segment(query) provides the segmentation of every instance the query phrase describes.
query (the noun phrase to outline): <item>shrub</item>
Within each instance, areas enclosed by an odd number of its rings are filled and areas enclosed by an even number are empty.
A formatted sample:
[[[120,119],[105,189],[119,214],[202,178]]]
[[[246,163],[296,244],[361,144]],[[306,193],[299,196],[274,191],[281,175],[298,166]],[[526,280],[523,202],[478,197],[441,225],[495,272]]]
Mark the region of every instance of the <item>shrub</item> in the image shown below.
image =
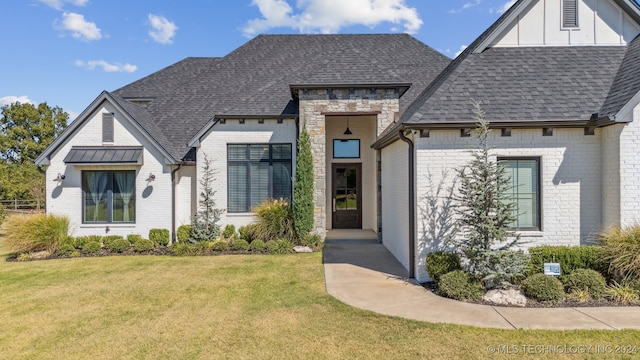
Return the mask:
[[[307,130],[305,122],[298,138],[298,149],[296,161],[296,175],[294,184],[293,197],[295,200],[293,206],[294,225],[296,235],[301,238],[308,234],[313,228],[314,222],[314,186],[315,182],[313,170],[313,161],[310,136]],[[307,244],[302,245],[311,246]]]
[[[212,251],[224,251],[228,250],[229,246],[228,242],[226,241],[221,240],[217,240],[212,243],[211,248]]]
[[[540,301],[560,301],[564,299],[565,295],[563,286],[560,280],[554,277],[538,273],[530,276],[525,279],[522,284],[522,290],[527,297]]]
[[[116,235],[110,235],[102,238],[102,243],[105,248],[111,249],[111,245],[114,241],[124,239],[122,236]]]
[[[175,243],[177,244],[172,244],[171,249],[175,256],[195,256],[201,254],[202,248],[195,244],[189,243]]]
[[[485,284],[486,288],[491,289],[500,287],[505,288],[521,281],[525,278],[529,263],[529,255],[521,251],[516,251],[506,250],[492,252],[488,254],[487,259],[486,269],[480,268],[481,272],[487,275],[482,280]]]
[[[60,256],[69,255],[75,251],[76,251],[75,247],[71,244],[67,243],[60,245],[56,251],[56,255]]]
[[[32,260],[32,258],[31,254],[27,253],[21,253],[21,254],[17,256],[16,261],[20,262],[24,262]]]
[[[237,251],[245,251],[249,249],[249,244],[246,240],[240,239],[235,239],[237,240],[232,240],[231,245],[231,249]]]
[[[468,300],[476,300],[481,298],[484,292],[482,284],[473,278],[467,273],[461,270],[455,270],[441,276],[438,284],[439,286],[439,293],[444,296],[454,299],[463,301]]]
[[[623,228],[617,227],[612,227],[601,234],[600,238],[604,247],[604,258],[609,264],[608,272],[617,279],[622,279],[627,277],[636,278],[640,278],[640,224],[634,225]]]
[[[149,232],[149,240],[153,241],[156,244],[162,246],[166,246],[169,244],[170,238],[170,233],[168,229],[151,229]]]
[[[271,199],[265,201],[258,206],[255,211],[260,220],[255,227],[253,235],[257,238],[268,240],[287,239],[291,240],[295,238],[295,232],[293,222],[293,216],[291,206],[287,201],[282,199],[276,200]]]
[[[140,241],[143,240],[142,236],[137,234],[131,234],[127,235],[127,241],[134,245]]]
[[[75,246],[75,242],[76,242],[75,238],[71,236],[66,236],[64,240],[61,243],[61,245],[70,245],[73,247]]]
[[[276,247],[274,252],[272,253],[279,254],[285,254],[293,252],[293,249],[294,245],[292,241],[288,239],[278,239],[280,240],[276,240]]]
[[[137,252],[146,252],[154,249],[155,245],[153,241],[144,239],[143,239],[136,241],[134,244],[134,250]]]
[[[189,242],[190,238],[191,229],[191,225],[187,224],[178,227],[176,234],[177,240],[178,242],[183,243]]]
[[[68,235],[69,227],[69,219],[64,216],[60,216],[45,214],[37,214],[26,218],[15,216],[10,218],[4,225],[7,232],[5,240],[8,247],[17,252],[25,252],[48,251],[51,253],[55,252],[58,246],[65,240]]]
[[[628,285],[630,287],[634,289],[640,293],[640,278],[633,278],[627,277],[629,278],[626,278],[622,281],[624,285]]]
[[[429,275],[434,282],[438,283],[441,276],[456,270],[461,270],[460,259],[457,253],[441,251],[438,251],[427,254],[426,259],[426,269]]]
[[[125,239],[123,238],[119,238],[121,239],[116,239],[112,241],[108,247],[104,246],[109,250],[113,252],[120,253],[121,253],[128,249],[128,248],[131,244]]]
[[[82,246],[82,252],[86,254],[93,254],[97,253],[101,251],[101,244],[95,241],[89,241]]]
[[[276,240],[268,240],[265,244],[265,248],[266,252],[271,253],[276,253],[278,249],[278,244]]]
[[[102,242],[102,236],[96,235],[89,235],[91,236],[76,237],[75,240],[74,244],[75,248],[80,249],[82,249],[86,243],[93,242],[98,242],[100,245]]]
[[[214,189],[213,183],[215,179],[212,163],[207,154],[204,154],[202,173],[199,172],[200,196],[198,202],[198,208],[196,214],[193,216],[189,239],[193,242],[209,241],[217,237],[220,232],[220,226],[218,223],[224,210],[217,208],[215,198],[216,191]]]
[[[604,253],[602,247],[598,246],[541,246],[528,249],[530,256],[530,267],[527,274],[544,273],[544,263],[554,262],[561,264],[561,271],[563,275],[567,275],[577,269],[592,269],[606,275],[608,265],[602,259]]]
[[[253,252],[261,252],[265,251],[266,247],[266,246],[263,240],[259,239],[255,239],[257,240],[253,240],[249,245],[249,250]]]
[[[240,240],[241,239],[243,239],[250,243],[254,240],[255,236],[254,237],[256,226],[257,228],[257,224],[248,224],[248,225],[241,227],[238,230]]]
[[[601,274],[594,270],[590,269],[576,269],[571,273],[563,277],[566,292],[571,292],[575,290],[580,290],[587,291],[593,299],[599,299],[603,296],[606,289],[606,280]]]
[[[222,237],[229,240],[236,239],[237,237],[235,226],[231,224],[227,224],[229,225],[226,225],[222,233]]]
[[[313,249],[322,249],[324,245],[324,243],[321,236],[317,234],[313,233],[306,233],[308,234],[302,236],[299,241],[301,246],[307,246]]]
[[[620,284],[614,281],[606,290],[605,293],[605,297],[612,300],[625,304],[634,304],[640,302],[640,292],[631,285],[627,283]]]
[[[573,289],[566,295],[566,299],[576,301],[582,303],[590,301],[592,298],[588,290],[577,289]]]

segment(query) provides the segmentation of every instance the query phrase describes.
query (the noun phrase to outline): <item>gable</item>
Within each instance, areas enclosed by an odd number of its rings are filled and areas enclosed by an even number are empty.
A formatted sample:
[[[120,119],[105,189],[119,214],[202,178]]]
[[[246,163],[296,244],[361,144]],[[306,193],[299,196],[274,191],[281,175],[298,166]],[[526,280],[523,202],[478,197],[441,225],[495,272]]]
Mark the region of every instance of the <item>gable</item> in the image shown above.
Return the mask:
[[[618,5],[619,1],[609,0],[538,0],[529,2],[523,10],[513,16],[500,33],[489,43],[487,47],[540,46],[548,46],[625,45],[631,42],[640,32],[640,25],[623,9]]]

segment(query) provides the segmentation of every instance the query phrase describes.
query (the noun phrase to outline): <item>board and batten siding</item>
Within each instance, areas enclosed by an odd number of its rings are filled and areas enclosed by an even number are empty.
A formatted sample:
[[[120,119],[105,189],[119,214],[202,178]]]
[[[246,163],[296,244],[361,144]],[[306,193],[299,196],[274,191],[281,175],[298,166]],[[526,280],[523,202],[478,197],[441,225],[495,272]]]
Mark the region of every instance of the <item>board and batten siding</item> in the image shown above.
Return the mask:
[[[382,243],[396,258],[406,269],[409,269],[410,260],[409,257],[409,217],[408,160],[408,144],[399,140],[381,150],[381,193]]]
[[[625,45],[632,41],[640,32],[640,27],[632,20],[615,4],[610,0],[578,0],[578,28],[564,28],[562,21],[562,0],[539,0],[532,3],[503,33],[491,46],[499,47],[526,46],[561,46],[576,45],[580,46],[595,45]]]
[[[262,125],[257,119],[246,119],[243,124],[237,119],[228,119],[223,123],[218,122],[204,136],[197,151],[197,178],[201,179],[203,170],[205,154],[211,161],[211,166],[214,170],[214,178],[213,187],[216,191],[215,198],[217,208],[225,210],[220,222],[221,227],[230,224],[238,228],[258,221],[254,213],[226,213],[228,195],[227,144],[252,144],[285,143],[292,145],[292,178],[295,178],[295,165],[297,129],[295,120],[285,119],[280,123],[275,119],[265,119]],[[202,184],[198,181],[196,194],[200,193]]]
[[[540,166],[541,196],[541,231],[521,231],[522,247],[527,248],[540,245],[577,245],[588,243],[602,227],[602,166],[601,145],[602,129],[598,129],[595,135],[585,137],[583,129],[555,129],[552,136],[542,136],[542,129],[513,129],[511,137],[502,137],[499,130],[492,130],[489,139],[489,146],[493,148],[492,152],[495,156],[506,157],[539,157],[541,162]],[[429,194],[430,188],[436,187],[444,179],[445,186],[452,183],[456,170],[468,163],[471,159],[470,150],[477,146],[477,140],[473,137],[461,137],[459,130],[430,131],[430,138],[418,138],[416,146],[417,158],[416,180],[417,188],[417,253],[416,280],[425,281],[429,279],[424,264],[426,253],[442,249],[442,245],[435,247],[430,243],[428,234],[433,233],[433,229],[422,219],[426,216],[424,203]],[[443,204],[446,198],[442,197],[439,203]]]
[[[150,229],[157,228],[171,229],[172,220],[171,197],[172,192],[171,175],[171,167],[164,164],[164,156],[120,113],[106,101],[97,110],[87,116],[90,116],[63,145],[50,155],[50,164],[46,170],[46,211],[52,214],[68,216],[70,221],[70,235],[75,236],[98,235],[119,235],[138,234],[147,239]],[[136,170],[135,195],[135,223],[129,224],[108,223],[94,224],[82,224],[83,213],[81,175],[82,170]],[[103,144],[102,113],[114,113],[113,141],[107,144],[117,146],[143,146],[143,166],[127,165],[66,165],[63,160],[73,146],[99,146]],[[59,173],[66,177],[59,186],[54,180]],[[146,181],[152,173],[156,179],[150,183]]]

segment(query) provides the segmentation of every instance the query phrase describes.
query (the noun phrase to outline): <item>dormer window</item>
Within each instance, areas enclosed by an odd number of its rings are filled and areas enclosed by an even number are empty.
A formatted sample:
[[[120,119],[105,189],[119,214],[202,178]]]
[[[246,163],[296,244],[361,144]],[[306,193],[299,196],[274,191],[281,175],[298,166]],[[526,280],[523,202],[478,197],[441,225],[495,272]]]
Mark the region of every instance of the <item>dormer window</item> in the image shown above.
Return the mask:
[[[562,0],[562,27],[568,29],[573,29],[578,28],[578,4],[579,0]]]

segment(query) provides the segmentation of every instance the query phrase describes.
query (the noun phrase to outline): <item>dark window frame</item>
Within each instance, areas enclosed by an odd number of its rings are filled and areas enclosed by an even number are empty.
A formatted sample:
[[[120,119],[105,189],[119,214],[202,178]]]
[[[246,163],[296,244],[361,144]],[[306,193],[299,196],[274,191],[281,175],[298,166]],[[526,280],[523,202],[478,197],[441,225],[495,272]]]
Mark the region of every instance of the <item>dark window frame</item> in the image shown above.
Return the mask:
[[[293,158],[294,156],[292,143],[227,143],[227,213],[247,213],[252,212],[252,204],[251,181],[252,177],[251,170],[251,164],[264,163],[269,163],[268,178],[268,198],[274,198],[274,172],[273,170],[274,164],[288,164],[290,175],[293,176]],[[244,163],[246,167],[246,188],[245,192],[246,196],[245,203],[245,207],[241,210],[233,210],[230,208],[231,200],[231,183],[232,185],[230,166]],[[269,146],[269,154],[268,159],[251,159],[251,146]],[[273,146],[284,146],[288,146],[290,155],[288,159],[282,159],[274,158]],[[240,146],[245,146],[245,155],[244,159],[231,159],[229,149],[233,146],[235,147]],[[287,200],[291,201],[293,194],[293,179],[289,179],[289,183],[288,196]]]
[[[338,159],[360,159],[361,157],[361,143],[360,139],[334,139],[333,142],[333,158]],[[358,152],[357,156],[336,156],[336,142],[340,143],[341,142],[351,142],[355,140],[358,144]]]
[[[497,159],[498,164],[505,161],[536,161],[536,188],[535,186],[536,194],[536,202],[535,200],[536,208],[535,220],[537,226],[531,227],[513,227],[512,230],[519,231],[543,231],[542,222],[542,187],[541,183],[542,175],[542,157],[538,156],[498,156]]]
[[[82,205],[82,224],[135,224],[137,215],[136,184],[135,180],[137,171],[135,170],[82,170],[81,173]],[[87,192],[85,188],[85,174],[96,172],[102,172],[107,173],[107,183],[106,187],[107,205],[107,221],[87,221],[86,216],[86,206]],[[126,172],[133,173],[134,179],[132,194],[133,207],[134,212],[132,221],[114,221],[113,218],[114,184],[114,174],[119,172]]]

